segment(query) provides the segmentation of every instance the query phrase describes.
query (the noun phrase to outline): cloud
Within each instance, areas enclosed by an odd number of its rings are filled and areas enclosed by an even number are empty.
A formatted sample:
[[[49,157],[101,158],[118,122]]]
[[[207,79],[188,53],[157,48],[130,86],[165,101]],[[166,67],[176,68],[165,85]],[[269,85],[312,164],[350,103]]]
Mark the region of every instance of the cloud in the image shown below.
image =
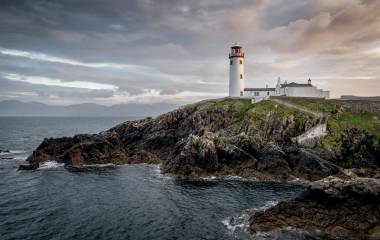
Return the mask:
[[[236,42],[244,46],[245,56],[246,87],[261,87],[274,84],[278,76],[291,81],[312,78],[315,83],[331,90],[333,97],[342,93],[342,82],[356,87],[351,89],[364,95],[373,94],[375,89],[379,89],[380,40],[380,2],[371,0],[309,0],[305,1],[223,0],[217,1],[177,0],[148,1],[134,0],[113,0],[106,4],[101,0],[64,1],[17,1],[5,0],[0,2],[0,72],[15,75],[0,79],[0,100],[10,96],[39,101],[59,103],[71,101],[82,101],[116,103],[135,101],[151,102],[164,101],[187,103],[206,98],[226,95],[228,88],[228,53],[230,45]],[[363,81],[363,76],[367,86],[361,86],[354,81]],[[41,88],[40,93],[36,94],[36,87]],[[346,92],[351,86],[345,86]]]
[[[327,48],[345,48],[354,52],[361,49],[367,45],[367,48],[372,43],[377,42],[380,36],[379,28],[380,22],[380,16],[378,13],[380,10],[380,2],[376,1],[369,1],[365,2],[357,1],[331,1],[327,2],[321,0],[316,2],[313,6],[320,11],[311,17],[294,20],[287,25],[269,30],[265,40],[269,40],[273,49],[277,51],[286,52],[295,52],[308,51],[312,52],[319,51],[323,51]]]
[[[10,80],[17,81],[27,82],[27,83],[43,85],[50,86],[54,86],[72,88],[81,88],[85,89],[102,90],[117,90],[118,88],[119,87],[113,85],[107,84],[98,83],[81,81],[75,81],[65,82],[59,79],[53,79],[44,77],[36,76],[29,76],[21,75],[14,73],[1,73],[2,77]]]
[[[175,95],[181,92],[182,92],[182,90],[174,89],[164,89],[160,91],[160,95]]]
[[[45,54],[36,52],[21,51],[19,50],[0,48],[0,53],[4,55],[8,55],[12,56],[29,58],[29,59],[47,62],[51,62],[58,63],[73,65],[84,67],[95,68],[106,68],[123,69],[127,69],[140,67],[141,66],[123,64],[115,63],[86,63],[78,61],[71,59],[63,58]]]

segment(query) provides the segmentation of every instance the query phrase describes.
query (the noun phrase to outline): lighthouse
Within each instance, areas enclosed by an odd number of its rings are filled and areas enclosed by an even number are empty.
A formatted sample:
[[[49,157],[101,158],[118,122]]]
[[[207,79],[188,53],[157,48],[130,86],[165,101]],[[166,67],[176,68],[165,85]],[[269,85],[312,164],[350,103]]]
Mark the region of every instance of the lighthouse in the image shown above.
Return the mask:
[[[229,53],[230,67],[229,89],[229,96],[232,97],[242,97],[244,92],[244,54],[241,46],[236,46],[236,45],[231,47],[231,52]]]

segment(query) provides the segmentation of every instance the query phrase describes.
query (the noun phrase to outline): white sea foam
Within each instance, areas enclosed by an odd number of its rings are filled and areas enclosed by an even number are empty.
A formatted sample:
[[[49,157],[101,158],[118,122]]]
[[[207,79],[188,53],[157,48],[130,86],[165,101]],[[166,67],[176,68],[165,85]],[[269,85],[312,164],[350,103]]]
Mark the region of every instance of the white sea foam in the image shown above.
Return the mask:
[[[202,177],[199,179],[203,180],[208,181],[216,180],[218,178],[215,176],[210,176],[206,177]]]
[[[45,161],[39,164],[39,168],[38,168],[39,170],[44,169],[48,169],[60,167],[64,166],[64,163],[59,163],[53,160],[51,161]]]
[[[288,181],[292,183],[303,184],[307,185],[311,183],[310,181],[303,179],[296,178],[296,179],[290,181]]]
[[[248,209],[243,211],[240,215],[229,217],[222,220],[222,224],[232,233],[234,234],[237,232],[247,232],[249,227],[249,220],[250,216],[259,211],[263,211],[278,204],[278,202],[276,201],[267,201],[263,206],[255,208]]]
[[[255,212],[262,211],[263,211],[268,209],[278,204],[278,201],[269,201],[265,203],[264,206],[256,208],[251,209]]]
[[[215,176],[211,175],[213,176],[203,177],[199,178],[202,180],[209,181],[217,181],[221,180],[230,181],[257,181],[257,179],[255,178],[246,178],[239,176],[234,175],[220,176]]]
[[[229,221],[231,220],[229,219],[225,219],[223,220],[222,221],[223,225],[225,225],[227,229],[233,232],[237,231],[236,230],[236,228],[242,228],[242,229],[246,227],[244,223],[235,225]]]
[[[161,165],[159,164],[154,164],[152,165],[148,165],[153,168],[153,171],[154,175],[161,179],[165,180],[172,179],[174,178],[170,175],[166,174],[162,174],[161,169]]]
[[[25,155],[19,155],[17,156],[16,156],[12,159],[17,160],[24,160],[29,156]]]
[[[228,180],[244,180],[244,178],[240,176],[232,175],[227,176],[223,177],[223,179]]]
[[[88,167],[93,168],[103,168],[112,167],[116,167],[116,165],[112,163],[106,163],[104,164],[93,164],[83,165],[84,168]]]
[[[23,150],[5,150],[7,151],[2,151],[0,152],[0,156],[8,155],[21,154],[26,152]]]
[[[25,153],[25,150],[10,150],[9,152],[13,154],[18,154]]]

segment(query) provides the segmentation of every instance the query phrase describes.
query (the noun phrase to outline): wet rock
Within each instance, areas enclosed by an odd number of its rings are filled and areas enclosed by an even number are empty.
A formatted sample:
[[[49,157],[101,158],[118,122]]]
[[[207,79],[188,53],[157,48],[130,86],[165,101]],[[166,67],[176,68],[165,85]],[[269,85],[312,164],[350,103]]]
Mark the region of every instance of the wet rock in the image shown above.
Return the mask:
[[[39,167],[36,167],[30,164],[23,164],[19,166],[18,170],[33,170]]]
[[[292,227],[312,231],[321,231],[327,234],[337,236],[346,236],[358,238],[363,238],[380,236],[380,180],[368,178],[354,178],[346,180],[329,176],[328,178],[314,182],[307,190],[294,200],[287,202],[283,202],[267,210],[256,213],[250,218],[250,228],[253,232],[266,231],[287,227]]]

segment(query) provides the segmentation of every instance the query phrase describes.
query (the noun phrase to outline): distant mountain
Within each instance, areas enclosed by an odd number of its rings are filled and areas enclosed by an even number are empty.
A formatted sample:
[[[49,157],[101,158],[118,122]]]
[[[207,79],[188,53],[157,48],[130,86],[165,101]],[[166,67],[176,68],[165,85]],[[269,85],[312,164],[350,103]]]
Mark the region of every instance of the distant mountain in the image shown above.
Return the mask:
[[[165,103],[143,104],[132,103],[130,104],[119,104],[110,106],[88,103],[63,106],[53,106],[38,102],[24,102],[13,100],[8,100],[4,101],[0,101],[0,116],[64,116],[95,117],[103,117],[146,116],[155,116],[174,109],[179,105]]]
[[[358,96],[348,95],[345,95],[341,96],[341,99],[344,100],[359,100],[376,101],[380,101],[380,96],[372,96],[366,97]]]

